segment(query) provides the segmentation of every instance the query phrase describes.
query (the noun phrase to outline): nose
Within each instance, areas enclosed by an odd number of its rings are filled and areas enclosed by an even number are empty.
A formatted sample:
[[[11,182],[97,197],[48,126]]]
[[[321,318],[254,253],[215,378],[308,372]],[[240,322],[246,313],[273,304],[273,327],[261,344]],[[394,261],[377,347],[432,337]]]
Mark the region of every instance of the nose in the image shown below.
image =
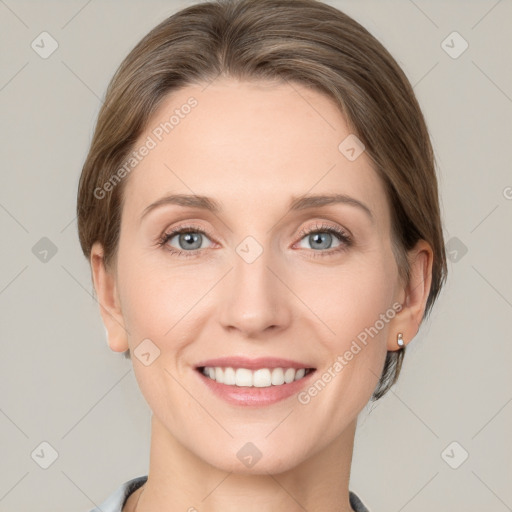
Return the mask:
[[[290,298],[293,296],[284,283],[286,280],[280,267],[267,256],[268,251],[264,251],[255,261],[249,262],[235,253],[233,260],[233,268],[223,281],[222,302],[220,313],[220,320],[224,329],[238,331],[246,337],[260,337],[272,331],[273,337],[277,332],[287,327],[291,319]]]

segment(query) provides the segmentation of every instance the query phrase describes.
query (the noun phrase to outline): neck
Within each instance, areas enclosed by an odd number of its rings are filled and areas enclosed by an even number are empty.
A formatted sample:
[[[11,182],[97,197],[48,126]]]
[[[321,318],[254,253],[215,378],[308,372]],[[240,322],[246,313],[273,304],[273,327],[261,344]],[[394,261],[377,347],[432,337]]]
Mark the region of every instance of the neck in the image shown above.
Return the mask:
[[[129,498],[122,512],[154,512],[164,510],[170,511],[211,512],[259,511],[274,512],[285,510],[291,512],[307,510],[311,512],[352,512],[349,502],[349,481],[356,422],[351,423],[344,432],[329,445],[291,469],[275,474],[242,474],[219,469],[202,460],[176,440],[153,414],[149,473],[147,483]]]

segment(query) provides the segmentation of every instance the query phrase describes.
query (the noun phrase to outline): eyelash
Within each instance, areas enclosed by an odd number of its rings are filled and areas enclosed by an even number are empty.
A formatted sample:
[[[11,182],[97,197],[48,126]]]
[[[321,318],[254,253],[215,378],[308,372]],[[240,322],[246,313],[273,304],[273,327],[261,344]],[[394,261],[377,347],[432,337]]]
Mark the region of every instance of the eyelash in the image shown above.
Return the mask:
[[[353,244],[352,237],[339,227],[323,224],[319,227],[317,223],[314,228],[307,228],[302,230],[299,234],[299,241],[307,235],[319,233],[327,233],[335,235],[342,243],[339,247],[332,250],[325,250],[313,251],[313,258],[331,256],[345,250]],[[157,242],[158,246],[163,248],[171,238],[179,234],[190,233],[198,233],[210,237],[209,233],[201,228],[193,225],[185,225],[168,232],[164,232],[159,238]],[[168,246],[164,249],[171,253],[180,257],[191,257],[196,256],[203,249],[197,249],[189,251],[182,251]]]

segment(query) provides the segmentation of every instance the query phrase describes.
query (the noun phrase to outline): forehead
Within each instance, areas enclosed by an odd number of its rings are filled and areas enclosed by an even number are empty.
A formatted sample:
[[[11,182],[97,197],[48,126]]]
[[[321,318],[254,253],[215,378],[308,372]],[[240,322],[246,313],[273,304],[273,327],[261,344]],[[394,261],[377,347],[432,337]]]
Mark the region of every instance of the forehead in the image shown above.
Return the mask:
[[[130,174],[125,192],[125,207],[129,216],[138,215],[152,202],[170,193],[197,194],[213,197],[227,206],[250,208],[262,213],[262,205],[286,205],[292,196],[337,192],[353,196],[367,204],[378,218],[386,215],[386,201],[384,189],[365,151],[351,162],[338,146],[351,135],[350,128],[334,101],[326,95],[296,83],[244,82],[228,79],[218,79],[211,84],[189,85],[168,95],[151,118],[134,147],[139,148],[145,145],[150,148]]]

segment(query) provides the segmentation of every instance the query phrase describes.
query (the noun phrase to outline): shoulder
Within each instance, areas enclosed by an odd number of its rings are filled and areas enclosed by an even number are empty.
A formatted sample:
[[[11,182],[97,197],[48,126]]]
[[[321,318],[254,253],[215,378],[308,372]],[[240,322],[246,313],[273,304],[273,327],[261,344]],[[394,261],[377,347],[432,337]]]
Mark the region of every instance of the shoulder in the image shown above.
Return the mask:
[[[120,485],[106,500],[96,507],[90,510],[89,512],[122,512],[122,509],[129,495],[144,484],[149,476],[145,475],[130,480]]]
[[[130,480],[120,485],[113,494],[112,494],[102,503],[98,506],[88,512],[122,512],[122,508],[130,495],[147,481],[148,476],[144,475]],[[370,512],[360,499],[353,491],[349,491],[349,499],[351,507],[353,508],[355,512]]]
[[[349,492],[349,499],[350,505],[353,509],[356,512],[370,512],[370,510],[365,506],[361,500],[354,492],[350,491]]]

